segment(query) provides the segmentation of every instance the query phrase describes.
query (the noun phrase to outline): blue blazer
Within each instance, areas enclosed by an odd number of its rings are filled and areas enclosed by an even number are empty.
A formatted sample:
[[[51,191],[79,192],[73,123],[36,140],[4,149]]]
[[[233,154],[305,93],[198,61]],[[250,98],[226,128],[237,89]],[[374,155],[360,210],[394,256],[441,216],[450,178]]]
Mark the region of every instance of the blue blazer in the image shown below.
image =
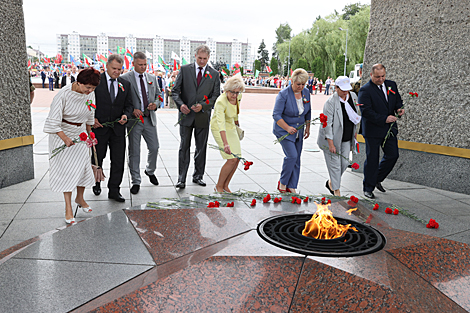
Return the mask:
[[[390,127],[390,123],[386,123],[386,120],[389,115],[395,115],[396,111],[403,106],[403,102],[398,90],[395,81],[385,80],[386,91],[390,88],[393,92],[388,92],[388,101],[387,101],[383,92],[371,80],[360,89],[358,96],[358,103],[363,105],[360,107],[362,118],[362,134],[364,137],[379,138],[384,138]],[[398,126],[396,122],[392,129],[393,134],[396,136],[398,132]]]
[[[299,115],[299,111],[297,105],[294,93],[290,86],[280,91],[277,97],[273,111],[273,117],[274,121],[273,126],[273,133],[277,138],[289,134],[276,123],[282,118],[289,126],[297,128],[307,120],[311,120],[311,107],[309,90],[305,88],[302,91],[302,99],[306,99],[307,103],[304,102],[304,109],[303,113]],[[286,137],[286,140],[295,141],[297,134],[293,134]],[[303,138],[304,128],[298,130],[299,138]]]

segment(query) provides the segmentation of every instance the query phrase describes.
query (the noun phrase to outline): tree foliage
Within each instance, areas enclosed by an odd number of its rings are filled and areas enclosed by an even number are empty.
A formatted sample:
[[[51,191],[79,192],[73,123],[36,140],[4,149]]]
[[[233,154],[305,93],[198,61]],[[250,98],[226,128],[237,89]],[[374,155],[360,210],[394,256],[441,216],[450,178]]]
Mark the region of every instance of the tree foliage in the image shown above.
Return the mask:
[[[347,73],[354,68],[355,64],[362,62],[366,41],[369,29],[370,9],[370,5],[361,5],[358,11],[353,14],[352,5],[347,5],[343,11],[348,13],[349,19],[344,19],[344,14],[342,15],[337,12],[324,18],[315,19],[311,28],[300,33],[293,37],[290,42],[290,56],[294,62],[290,65],[298,65],[299,59],[304,59],[308,65],[307,66],[317,77],[325,80],[327,76],[336,77],[336,68],[338,65],[342,76],[344,68],[344,58],[342,64],[337,65],[336,59],[338,55],[343,55],[345,51],[346,31],[339,30],[339,28],[348,29]],[[277,45],[277,51],[279,56],[279,60],[286,71],[289,52],[289,42],[285,41]]]
[[[272,76],[278,75],[279,71],[279,69],[278,60],[276,58],[272,57],[270,63],[270,67],[272,71],[273,72],[269,75]]]
[[[344,64],[345,58],[344,54],[341,54],[337,55],[335,62],[336,73],[335,77],[341,76],[344,75]],[[346,75],[347,76],[349,76],[347,72]]]
[[[261,68],[264,69],[268,63],[269,59],[269,54],[263,39],[262,40],[258,49],[258,60],[259,60],[261,64]]]
[[[356,3],[352,4],[347,4],[343,10],[344,14],[343,12],[342,18],[345,20],[350,20],[350,18],[359,12],[365,5],[363,5],[359,3]]]
[[[261,64],[260,60],[255,60],[254,63],[254,67],[253,65],[254,71],[255,72],[257,70],[261,72]]]

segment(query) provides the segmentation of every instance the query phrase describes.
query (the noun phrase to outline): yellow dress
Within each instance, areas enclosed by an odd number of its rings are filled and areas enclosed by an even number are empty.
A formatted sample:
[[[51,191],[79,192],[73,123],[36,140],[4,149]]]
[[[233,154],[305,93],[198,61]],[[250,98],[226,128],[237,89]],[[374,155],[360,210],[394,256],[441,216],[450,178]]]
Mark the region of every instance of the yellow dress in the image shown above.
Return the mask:
[[[241,150],[240,141],[236,130],[235,121],[238,121],[239,103],[241,99],[241,94],[239,94],[236,105],[231,104],[228,100],[226,93],[225,92],[218,97],[214,106],[213,114],[210,123],[211,131],[214,138],[219,147],[223,150],[224,145],[219,131],[225,131],[228,143],[232,153],[240,157],[241,157]],[[220,151],[221,155],[225,159],[231,159],[235,156],[226,154],[224,151]]]

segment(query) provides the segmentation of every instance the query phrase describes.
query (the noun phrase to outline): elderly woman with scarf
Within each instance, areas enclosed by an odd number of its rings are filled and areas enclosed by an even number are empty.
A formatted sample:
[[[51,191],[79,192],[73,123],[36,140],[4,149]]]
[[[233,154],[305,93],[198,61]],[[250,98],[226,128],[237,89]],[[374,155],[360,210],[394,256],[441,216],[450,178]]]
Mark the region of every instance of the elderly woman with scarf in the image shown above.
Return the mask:
[[[341,76],[336,79],[335,93],[328,99],[324,105],[323,112],[328,118],[327,125],[324,129],[321,125],[317,141],[318,146],[323,150],[325,159],[329,174],[330,179],[326,181],[326,187],[334,196],[340,196],[340,192],[341,176],[347,168],[349,164],[349,152],[353,150],[355,146],[354,144],[357,130],[357,126],[361,119],[357,112],[357,94],[350,92],[351,88],[349,77]]]

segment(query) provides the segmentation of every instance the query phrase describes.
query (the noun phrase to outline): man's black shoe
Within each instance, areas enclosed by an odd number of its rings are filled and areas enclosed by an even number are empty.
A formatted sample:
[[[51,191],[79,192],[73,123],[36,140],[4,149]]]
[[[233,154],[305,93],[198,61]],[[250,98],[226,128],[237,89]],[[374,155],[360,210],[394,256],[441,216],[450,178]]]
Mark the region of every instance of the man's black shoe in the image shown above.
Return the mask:
[[[378,182],[375,187],[380,191],[382,192],[386,192],[386,190],[385,190],[380,182]]]
[[[109,192],[108,194],[108,198],[111,199],[115,200],[119,202],[125,202],[125,200],[119,192]]]
[[[92,187],[93,193],[98,196],[99,195],[101,194],[101,190],[100,183],[98,182],[96,182],[95,186]]]
[[[206,183],[201,179],[199,179],[193,178],[193,183],[196,183],[201,186],[206,186]]]
[[[154,185],[159,185],[159,184],[158,180],[154,174],[150,175],[148,174],[146,170],[144,172],[148,177],[149,175],[150,182]]]
[[[364,191],[364,196],[370,199],[374,199],[375,197],[373,193],[368,191]]]
[[[184,189],[185,187],[185,183],[183,182],[179,182],[179,180],[175,186],[177,188]]]
[[[138,193],[140,189],[140,185],[133,185],[130,190],[130,191],[132,194],[136,194]]]

